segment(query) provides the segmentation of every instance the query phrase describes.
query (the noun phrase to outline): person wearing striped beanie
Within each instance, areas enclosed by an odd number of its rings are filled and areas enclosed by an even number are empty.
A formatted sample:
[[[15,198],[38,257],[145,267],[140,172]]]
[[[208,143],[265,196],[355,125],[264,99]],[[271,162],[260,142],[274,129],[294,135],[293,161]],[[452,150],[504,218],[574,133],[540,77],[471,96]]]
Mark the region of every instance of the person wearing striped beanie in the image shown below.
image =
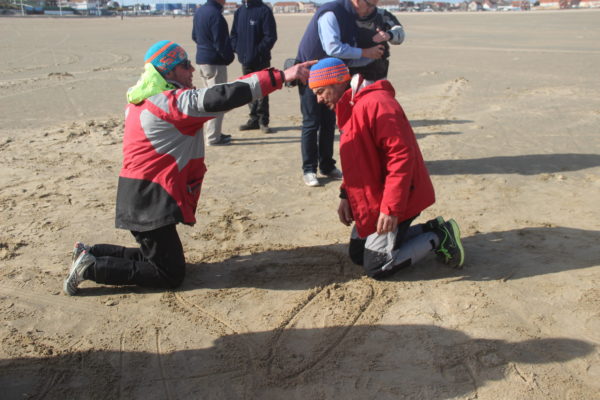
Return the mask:
[[[188,56],[184,49],[175,42],[167,40],[162,40],[151,46],[147,51],[144,57],[144,63],[151,63],[159,73],[164,76],[173,70],[177,65],[186,60],[188,60]]]
[[[340,59],[327,58],[320,61],[311,68],[308,83],[319,103],[335,109],[340,133],[340,157],[343,174],[338,211],[339,220],[348,227],[354,222],[349,245],[349,255],[353,262],[363,267],[367,275],[376,279],[384,278],[423,259],[429,252],[434,252],[443,263],[456,268],[462,267],[464,262],[464,249],[461,242],[459,225],[452,219],[445,221],[441,216],[423,223],[410,225],[420,214],[435,202],[434,189],[413,130],[402,108],[395,98],[395,90],[388,80],[367,81],[359,73],[350,77],[347,67]]]
[[[350,76],[348,68],[342,60],[335,58],[324,58],[311,67],[308,83],[309,88],[314,92],[317,97],[318,102],[324,104],[332,110],[334,110],[336,104],[349,86]]]
[[[76,242],[73,248],[69,272],[63,283],[63,291],[70,296],[77,295],[81,283],[87,280],[107,285],[136,285],[147,287],[172,289],[181,285],[185,276],[186,266],[183,246],[177,231],[177,224],[192,225],[196,224],[196,213],[206,171],[204,133],[205,124],[227,111],[247,104],[281,89],[285,82],[299,81],[306,84],[312,62],[297,64],[283,71],[271,68],[246,75],[234,81],[207,88],[194,89],[192,83],[194,69],[187,57],[187,53],[176,43],[169,41],[160,41],[149,48],[144,57],[144,71],[136,84],[127,91],[128,104],[125,113],[122,153],[122,166],[117,185],[115,227],[129,230],[138,243],[139,247],[127,247],[105,243],[92,245]]]

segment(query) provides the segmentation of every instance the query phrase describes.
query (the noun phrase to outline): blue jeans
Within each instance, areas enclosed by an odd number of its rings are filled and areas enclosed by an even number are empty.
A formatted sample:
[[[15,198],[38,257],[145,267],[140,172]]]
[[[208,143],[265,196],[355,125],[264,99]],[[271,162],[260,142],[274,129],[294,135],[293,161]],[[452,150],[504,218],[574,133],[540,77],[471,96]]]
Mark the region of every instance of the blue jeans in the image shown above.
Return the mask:
[[[317,102],[317,98],[308,86],[298,84],[299,91],[302,116],[303,114],[301,144],[302,158],[303,163],[302,167],[304,173],[312,172],[316,173],[318,168],[326,174],[332,171],[335,167],[336,162],[333,158],[333,146],[336,121],[335,112],[324,105]]]

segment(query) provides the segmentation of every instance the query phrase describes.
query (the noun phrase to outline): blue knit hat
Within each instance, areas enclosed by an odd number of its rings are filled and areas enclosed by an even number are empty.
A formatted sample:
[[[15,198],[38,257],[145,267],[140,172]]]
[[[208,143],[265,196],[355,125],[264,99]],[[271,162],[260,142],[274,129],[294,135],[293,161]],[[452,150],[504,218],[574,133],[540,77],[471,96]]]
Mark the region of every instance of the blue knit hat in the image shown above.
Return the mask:
[[[187,54],[183,48],[173,41],[163,40],[151,46],[146,53],[144,59],[145,63],[151,63],[161,74],[166,74],[173,70],[177,65],[188,58]]]
[[[350,76],[348,68],[343,61],[337,58],[324,58],[311,67],[308,82],[309,88],[313,89],[313,88],[326,86],[338,83],[346,82],[350,80]]]

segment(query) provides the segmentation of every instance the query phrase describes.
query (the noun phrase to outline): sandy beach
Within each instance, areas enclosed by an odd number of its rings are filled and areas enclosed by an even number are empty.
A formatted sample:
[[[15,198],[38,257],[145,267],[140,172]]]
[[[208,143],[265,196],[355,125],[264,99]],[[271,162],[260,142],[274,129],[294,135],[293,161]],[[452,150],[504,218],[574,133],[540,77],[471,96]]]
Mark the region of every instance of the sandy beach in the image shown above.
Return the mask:
[[[467,260],[464,270],[447,269],[432,256],[384,281],[369,280],[347,257],[346,245],[350,232],[337,218],[339,181],[307,189],[301,178],[299,97],[296,89],[285,88],[271,95],[271,135],[236,130],[247,118],[246,106],[226,113],[223,130],[235,138],[231,147],[207,147],[207,173],[194,227],[178,226],[186,253],[187,277],[181,289],[165,292],[132,287],[108,287],[85,282],[76,298],[61,293],[74,241],[136,245],[131,233],[113,228],[116,188],[120,166],[125,91],[140,77],[145,50],[157,40],[173,39],[195,56],[190,18],[0,18],[0,164],[0,398],[5,399],[551,399],[600,400],[600,205],[600,10],[558,12],[397,14],[408,35],[404,44],[391,48],[390,81],[414,128],[435,187],[437,202],[416,220],[422,222],[439,215],[457,220],[461,227]],[[274,67],[293,55],[310,16],[276,15],[279,38],[273,53]],[[230,81],[242,74],[237,59],[228,69]]]

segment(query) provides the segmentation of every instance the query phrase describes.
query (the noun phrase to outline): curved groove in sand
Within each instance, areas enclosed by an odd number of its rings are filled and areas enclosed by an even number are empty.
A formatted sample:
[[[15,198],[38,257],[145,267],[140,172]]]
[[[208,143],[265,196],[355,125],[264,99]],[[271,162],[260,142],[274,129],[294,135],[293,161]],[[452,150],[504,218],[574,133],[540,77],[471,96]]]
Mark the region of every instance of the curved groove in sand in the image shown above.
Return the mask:
[[[168,382],[166,378],[165,368],[163,364],[162,355],[162,350],[160,344],[160,329],[156,329],[155,341],[156,347],[156,352],[158,360],[161,379],[166,396],[167,400],[172,400],[173,396],[171,395],[169,386]]]
[[[182,304],[187,308],[198,311],[205,316],[215,321],[219,325],[226,328],[229,332],[220,332],[226,334],[240,334],[241,332],[230,324],[212,313],[208,311],[204,308],[186,299],[178,293],[174,293],[175,298]]]
[[[308,298],[291,318],[283,329],[279,330],[273,338],[269,347],[274,350],[270,352],[267,364],[267,369],[270,375],[276,375],[278,379],[288,379],[296,377],[313,368],[321,361],[327,357],[334,349],[340,345],[343,340],[349,333],[359,319],[369,307],[372,303],[374,298],[374,287],[369,283],[366,287],[368,291],[365,300],[354,309],[354,315],[343,324],[343,329],[340,334],[335,337],[335,339],[329,339],[330,343],[314,357],[309,359],[300,366],[290,371],[283,371],[279,374],[273,372],[273,364],[279,350],[284,339],[284,333],[289,331],[285,329],[300,319],[300,313],[317,300],[327,287],[321,289]]]

